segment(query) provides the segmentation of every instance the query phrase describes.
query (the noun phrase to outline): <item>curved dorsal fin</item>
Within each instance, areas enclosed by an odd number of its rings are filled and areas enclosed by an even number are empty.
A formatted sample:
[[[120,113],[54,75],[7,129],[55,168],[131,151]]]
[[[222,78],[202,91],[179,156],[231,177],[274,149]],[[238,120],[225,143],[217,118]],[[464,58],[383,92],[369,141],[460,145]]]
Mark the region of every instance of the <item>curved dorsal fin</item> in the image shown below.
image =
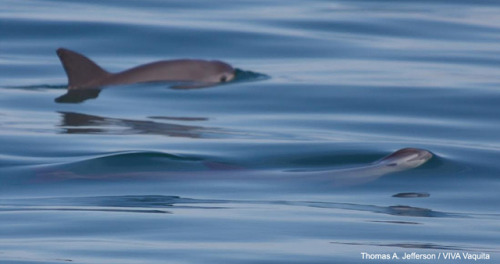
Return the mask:
[[[56,52],[60,59],[66,72],[68,79],[68,89],[94,87],[98,86],[100,80],[101,80],[110,74],[91,60],[84,56],[80,54],[70,50],[62,48],[58,48]]]

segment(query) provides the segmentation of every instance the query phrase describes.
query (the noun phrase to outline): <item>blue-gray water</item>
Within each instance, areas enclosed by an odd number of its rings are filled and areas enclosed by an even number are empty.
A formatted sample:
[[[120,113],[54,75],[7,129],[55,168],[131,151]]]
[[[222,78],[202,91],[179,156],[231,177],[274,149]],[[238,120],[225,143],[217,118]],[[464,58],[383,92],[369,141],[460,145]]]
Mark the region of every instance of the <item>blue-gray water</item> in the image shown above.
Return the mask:
[[[500,6],[498,1],[195,1],[89,1],[77,0],[59,1],[1,0],[0,5],[0,263],[458,263],[498,263],[500,259],[500,54]],[[97,98],[78,103],[58,103],[53,100],[66,92],[67,77],[54,51],[61,46],[83,53],[108,70],[118,71],[156,60],[180,58],[219,59],[234,65],[243,73],[232,83],[200,89],[174,89],[163,83],[129,85],[104,89]],[[422,148],[434,152],[434,158],[419,168],[392,174],[364,184],[337,187],[304,179],[297,181],[288,176],[305,172],[366,165],[404,146]],[[362,259],[362,252],[373,254],[438,253],[487,253],[491,260],[401,260],[379,261]],[[392,197],[407,192],[421,193],[425,197],[413,198]]]

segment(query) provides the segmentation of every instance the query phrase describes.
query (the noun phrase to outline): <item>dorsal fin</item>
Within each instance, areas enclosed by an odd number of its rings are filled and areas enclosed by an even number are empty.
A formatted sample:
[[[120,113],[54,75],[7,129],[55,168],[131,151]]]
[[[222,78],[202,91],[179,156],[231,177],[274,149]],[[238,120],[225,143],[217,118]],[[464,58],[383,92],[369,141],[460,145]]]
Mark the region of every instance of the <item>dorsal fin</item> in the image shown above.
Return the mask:
[[[104,79],[110,74],[95,63],[91,60],[84,56],[80,54],[70,50],[62,48],[57,49],[57,53],[62,63],[67,75],[68,79],[68,89],[83,88],[94,87],[98,86],[100,80]]]

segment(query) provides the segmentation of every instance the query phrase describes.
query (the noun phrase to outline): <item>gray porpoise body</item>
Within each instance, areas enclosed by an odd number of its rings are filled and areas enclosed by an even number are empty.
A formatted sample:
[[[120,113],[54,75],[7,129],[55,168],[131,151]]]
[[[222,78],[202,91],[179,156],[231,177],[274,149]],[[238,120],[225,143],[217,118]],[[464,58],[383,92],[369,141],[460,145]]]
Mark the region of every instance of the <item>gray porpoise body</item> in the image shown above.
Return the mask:
[[[232,80],[235,74],[234,68],[229,64],[219,61],[213,61],[189,59],[180,59],[176,60],[160,61],[142,65],[117,73],[109,73],[87,57],[73,51],[62,48],[58,48],[57,53],[68,76],[68,89],[95,88],[108,85],[131,84],[135,83],[154,82],[168,81],[195,82],[209,85]]]

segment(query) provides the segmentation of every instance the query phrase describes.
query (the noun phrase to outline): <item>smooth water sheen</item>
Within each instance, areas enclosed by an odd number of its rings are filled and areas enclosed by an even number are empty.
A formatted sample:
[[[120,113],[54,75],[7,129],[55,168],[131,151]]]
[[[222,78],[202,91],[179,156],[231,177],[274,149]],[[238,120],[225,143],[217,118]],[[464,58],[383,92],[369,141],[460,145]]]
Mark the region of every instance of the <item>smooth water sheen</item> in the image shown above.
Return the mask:
[[[1,0],[0,13],[0,263],[460,263],[494,264],[500,261],[500,69],[500,1],[362,1],[196,1]],[[61,46],[84,54],[112,73],[157,60],[183,58],[224,60],[239,69],[235,82],[199,89],[177,89],[166,83],[137,84],[105,88],[96,98],[77,103],[59,103],[54,100],[66,92],[67,77],[54,51]],[[295,176],[308,172],[365,166],[403,147],[427,148],[435,156],[421,167],[384,176],[375,181],[357,185],[333,186],[326,181],[314,181]],[[362,252],[372,254],[439,253],[489,254],[490,260],[363,260]]]

